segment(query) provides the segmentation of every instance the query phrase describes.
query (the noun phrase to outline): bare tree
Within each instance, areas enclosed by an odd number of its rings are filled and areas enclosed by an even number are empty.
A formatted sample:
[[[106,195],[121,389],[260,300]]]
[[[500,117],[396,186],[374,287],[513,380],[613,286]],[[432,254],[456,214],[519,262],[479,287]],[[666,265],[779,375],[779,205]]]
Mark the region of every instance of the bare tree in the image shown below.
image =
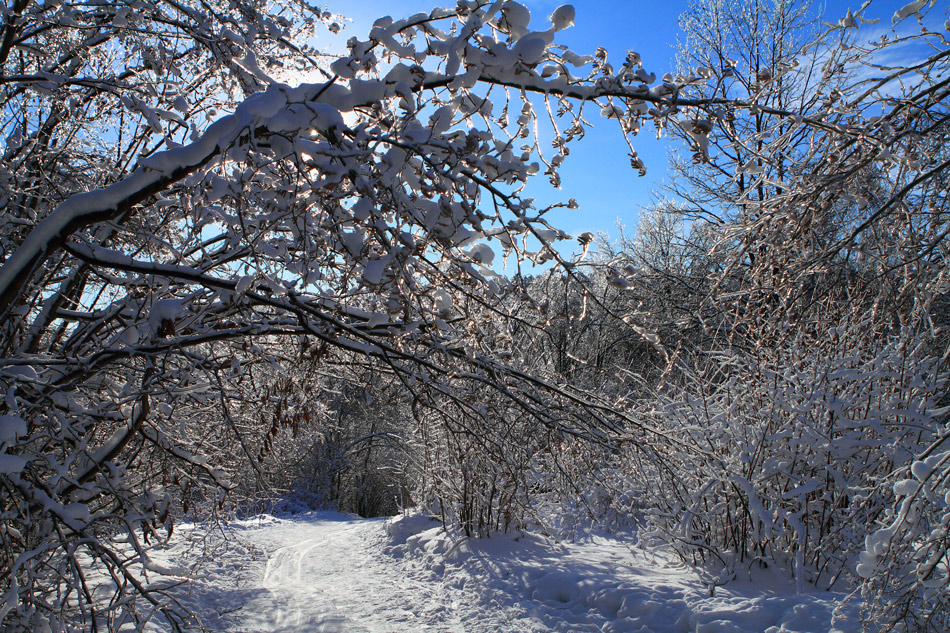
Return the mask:
[[[162,619],[172,629],[187,625],[166,590],[181,579],[165,575],[149,560],[149,547],[171,535],[177,516],[212,516],[241,479],[264,479],[261,462],[272,437],[272,419],[250,406],[268,386],[251,375],[265,367],[278,377],[295,355],[281,341],[307,339],[309,348],[332,348],[400,382],[413,402],[458,410],[458,420],[490,420],[476,400],[489,391],[526,422],[556,434],[594,438],[648,436],[608,400],[513,366],[479,340],[477,316],[495,312],[504,282],[489,269],[496,249],[534,260],[558,259],[553,243],[570,237],[554,228],[520,191],[532,173],[557,170],[569,139],[581,135],[583,103],[594,102],[633,132],[642,120],[661,119],[708,102],[674,101],[671,86],[649,87],[653,79],[632,60],[619,70],[552,45],[557,32],[573,22],[573,8],[560,7],[541,30],[531,31],[527,10],[517,3],[460,2],[457,8],[375,23],[367,39],[351,38],[348,53],[323,69],[303,41],[316,23],[336,29],[331,16],[300,3],[34,3],[12,0],[3,19],[0,52],[3,146],[2,177],[6,221],[0,229],[0,375],[6,396],[0,410],[0,571],[0,621],[11,630],[74,626],[98,630]],[[547,121],[562,141],[553,157],[542,151],[534,129]],[[290,87],[280,81],[301,69],[314,81]],[[538,249],[523,246],[528,235],[541,242]]]
[[[803,115],[816,111],[821,93],[836,85],[835,74],[822,72],[822,63],[835,64],[840,53],[819,37],[819,21],[808,0],[753,0],[747,1],[695,0],[679,19],[684,38],[678,43],[677,78],[686,94],[754,101],[761,107],[752,110],[726,111],[708,121],[681,120],[679,125],[671,126],[670,133],[692,154],[672,153],[670,163],[672,174],[669,191],[687,215],[724,224],[742,216],[750,201],[760,201],[781,192],[781,182],[788,164],[806,157],[808,128],[797,125],[787,113]],[[782,145],[782,160],[765,160],[770,144]],[[711,126],[709,135],[696,135]]]

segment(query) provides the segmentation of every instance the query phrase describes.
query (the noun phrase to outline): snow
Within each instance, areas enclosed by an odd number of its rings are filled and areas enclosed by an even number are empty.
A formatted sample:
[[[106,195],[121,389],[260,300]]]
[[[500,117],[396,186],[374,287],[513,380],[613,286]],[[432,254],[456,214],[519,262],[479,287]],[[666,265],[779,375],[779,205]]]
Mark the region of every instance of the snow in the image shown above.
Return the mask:
[[[922,482],[926,480],[930,476],[934,469],[934,466],[924,461],[915,461],[911,467],[911,472],[916,479]]]
[[[904,6],[896,12],[892,18],[892,22],[897,22],[911,15],[918,15],[921,10],[927,5],[927,0],[914,0]]]
[[[575,8],[571,5],[563,5],[554,11],[550,17],[550,21],[553,26],[554,30],[558,31],[563,30],[573,25],[575,20]]]
[[[388,267],[389,259],[387,258],[367,262],[365,263],[362,276],[367,283],[371,285],[379,285],[382,281],[384,275]]]
[[[10,474],[22,472],[26,465],[26,460],[17,456],[4,453],[0,453],[0,474]]]
[[[513,1],[505,3],[501,10],[508,25],[516,39],[525,33],[529,25],[531,16],[529,11],[525,6]]]
[[[28,381],[35,381],[39,380],[39,377],[35,370],[30,365],[13,365],[3,368],[0,372],[8,379],[16,379]],[[0,422],[0,426],[2,426],[3,422]],[[0,416],[1,418],[7,416]]]
[[[247,113],[254,117],[269,118],[273,117],[279,113],[287,104],[286,93],[277,86],[272,86],[263,92],[257,93],[252,95],[245,100],[242,107]]]
[[[472,259],[479,263],[487,266],[491,264],[495,257],[495,253],[488,244],[480,243],[473,246],[467,253]]]
[[[433,292],[434,306],[438,312],[449,310],[452,308],[453,302],[451,295],[440,287]]]
[[[708,585],[670,554],[631,547],[630,540],[601,535],[566,543],[534,534],[516,533],[478,540],[443,530],[440,523],[418,514],[387,519],[362,519],[328,511],[285,517],[263,516],[231,523],[235,542],[205,557],[187,545],[201,540],[194,526],[179,526],[175,548],[152,554],[152,567],[182,568],[203,562],[195,581],[179,589],[179,597],[210,630],[226,632],[335,632],[372,633],[414,631],[489,633],[600,632],[665,633],[856,633],[861,630],[858,603],[837,604],[844,595],[820,592],[796,595],[777,572],[761,571],[710,592]]]
[[[153,333],[157,334],[160,330],[164,322],[168,321],[173,322],[187,312],[183,300],[169,298],[156,301],[149,313],[149,325]]]
[[[535,65],[541,61],[542,56],[546,49],[548,42],[545,38],[533,33],[532,35],[524,37],[512,48],[512,54],[528,65]]]
[[[15,415],[0,415],[0,446],[10,444],[19,437],[27,435],[27,422],[22,418]]]

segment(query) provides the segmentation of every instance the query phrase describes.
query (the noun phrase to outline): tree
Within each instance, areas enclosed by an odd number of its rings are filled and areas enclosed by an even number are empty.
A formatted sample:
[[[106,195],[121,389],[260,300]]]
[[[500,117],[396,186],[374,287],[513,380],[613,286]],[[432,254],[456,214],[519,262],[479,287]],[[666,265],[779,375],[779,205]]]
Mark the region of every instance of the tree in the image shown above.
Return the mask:
[[[777,563],[791,567],[800,583],[863,582],[871,617],[888,627],[937,632],[950,626],[945,591],[947,572],[947,486],[946,337],[939,329],[946,292],[946,195],[947,73],[950,54],[944,35],[930,28],[925,3],[911,3],[893,15],[894,32],[867,41],[868,7],[825,25],[815,41],[823,42],[821,74],[801,84],[809,89],[791,117],[775,103],[750,112],[743,137],[731,115],[711,120],[709,166],[696,168],[684,188],[687,207],[708,218],[720,263],[703,300],[719,335],[681,362],[683,381],[657,393],[648,418],[655,427],[672,428],[682,441],[665,447],[671,471],[647,469],[642,479],[663,482],[649,488],[656,535],[674,544],[687,560],[712,560],[734,575],[739,561]],[[746,26],[738,32],[754,34],[761,4],[749,1]],[[758,94],[781,94],[774,74],[759,78]],[[701,92],[726,90],[718,78],[697,88]],[[718,179],[702,177],[723,165],[733,167]],[[736,48],[747,52],[759,49],[745,40]],[[903,26],[916,13],[922,28]],[[782,79],[793,79],[804,71],[787,69]],[[888,61],[898,54],[906,56],[898,65]]]
[[[694,0],[679,19],[683,37],[677,49],[677,77],[687,95],[754,101],[761,107],[750,110],[723,112],[706,122],[683,121],[670,129],[671,136],[693,155],[673,153],[670,160],[672,176],[668,189],[686,216],[727,224],[743,216],[755,201],[761,201],[780,193],[785,170],[809,154],[806,141],[809,127],[796,124],[791,112],[803,117],[819,107],[820,94],[840,86],[841,77],[822,71],[823,63],[834,67],[842,53],[825,37],[819,38],[819,21],[808,0],[754,0],[735,2],[720,0]],[[774,146],[782,147],[782,161],[764,160]],[[711,126],[710,134],[696,138],[695,126]]]
[[[569,236],[553,229],[520,191],[531,174],[560,162],[543,156],[534,132],[540,102],[557,108],[576,136],[582,125],[578,104],[599,100],[606,115],[624,117],[631,132],[634,120],[663,118],[707,102],[673,101],[673,87],[650,88],[651,77],[631,60],[619,69],[553,46],[554,35],[573,21],[573,9],[564,6],[551,14],[549,27],[531,32],[528,12],[518,3],[459,2],[458,8],[376,23],[367,40],[350,39],[349,54],[324,67],[304,41],[315,25],[337,28],[330,15],[300,3],[33,3],[11,0],[4,15],[0,48],[5,222],[0,230],[0,339],[2,383],[0,477],[0,620],[8,630],[140,627],[155,617],[174,629],[188,624],[166,593],[175,582],[149,561],[148,548],[171,534],[177,517],[213,515],[246,467],[256,471],[272,421],[241,406],[260,395],[247,372],[266,365],[279,375],[288,353],[281,342],[306,340],[310,348],[328,347],[362,359],[400,382],[416,402],[446,401],[482,420],[474,394],[486,389],[551,433],[600,438],[621,433],[623,415],[609,401],[511,366],[481,343],[473,314],[495,310],[503,281],[488,268],[496,247],[530,258],[558,258],[551,244]],[[299,68],[313,73],[317,82],[290,86],[280,81]],[[531,253],[518,244],[529,234],[542,243]]]

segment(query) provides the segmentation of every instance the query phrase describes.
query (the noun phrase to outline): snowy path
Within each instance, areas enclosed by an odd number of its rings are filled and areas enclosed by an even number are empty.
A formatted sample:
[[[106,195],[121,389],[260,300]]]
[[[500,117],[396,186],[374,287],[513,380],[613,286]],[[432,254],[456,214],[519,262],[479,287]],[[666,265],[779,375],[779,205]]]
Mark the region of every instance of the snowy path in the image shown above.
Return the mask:
[[[718,590],[713,598],[693,575],[669,559],[634,552],[616,539],[596,538],[577,544],[560,544],[536,537],[502,537],[479,541],[450,538],[433,523],[417,516],[395,521],[354,519],[333,513],[316,513],[295,518],[264,517],[235,524],[237,536],[256,554],[251,560],[230,550],[221,552],[205,569],[207,576],[193,585],[184,601],[199,614],[207,629],[231,633],[397,633],[419,631],[446,633],[543,633],[552,632],[709,633],[851,633],[861,630],[856,607],[852,605],[834,615],[833,594],[818,593],[796,596],[777,583],[738,583]]]
[[[215,584],[220,591],[214,598],[217,604],[209,605],[207,600],[199,600],[219,613],[202,613],[209,628],[234,632],[332,632],[375,633],[381,631],[409,631],[414,630],[465,631],[453,613],[453,603],[439,589],[405,574],[399,561],[383,554],[385,535],[383,520],[348,520],[338,515],[321,513],[320,518],[310,517],[302,520],[266,518],[260,521],[249,521],[239,527],[239,538],[264,552],[266,558],[249,564],[230,578],[218,577]]]

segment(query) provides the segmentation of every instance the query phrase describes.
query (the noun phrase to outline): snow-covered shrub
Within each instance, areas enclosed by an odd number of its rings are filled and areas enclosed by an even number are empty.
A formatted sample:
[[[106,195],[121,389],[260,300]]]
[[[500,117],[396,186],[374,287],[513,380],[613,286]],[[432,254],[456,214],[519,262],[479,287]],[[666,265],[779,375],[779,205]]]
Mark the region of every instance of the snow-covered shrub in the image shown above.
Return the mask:
[[[606,531],[630,537],[643,527],[646,510],[644,490],[649,484],[643,480],[644,470],[633,466],[632,453],[641,453],[640,449],[620,442],[602,445],[576,440],[563,440],[557,450],[538,454],[533,470],[538,483],[532,491],[529,527],[560,539],[575,540]]]
[[[877,528],[866,535],[856,569],[857,575],[864,579],[863,595],[869,600],[868,617],[882,621],[888,629],[936,632],[950,630],[950,438],[945,419],[946,411],[940,411],[943,422],[936,438],[909,462],[881,483],[894,500],[877,522]]]
[[[659,398],[651,417],[677,439],[668,446],[671,469],[655,473],[664,483],[651,498],[653,534],[669,543],[687,560],[723,566],[729,575],[754,562],[780,565],[793,572],[801,587],[806,583],[830,588],[843,578],[847,587],[854,581],[857,556],[866,539],[894,502],[893,477],[910,466],[918,449],[939,437],[942,429],[934,410],[941,383],[936,377],[936,360],[928,357],[921,339],[908,335],[883,338],[878,346],[863,335],[867,322],[829,328],[821,341],[802,333],[787,347],[712,357],[702,373],[685,373],[685,383]]]
[[[641,419],[670,434],[654,444],[663,460],[642,462],[630,486],[650,493],[654,534],[677,547],[687,560],[725,567],[727,578],[739,565],[757,561],[787,567],[801,583],[826,585],[864,581],[865,595],[872,597],[872,619],[916,630],[946,630],[945,593],[935,588],[943,581],[945,502],[940,474],[923,480],[912,473],[938,472],[946,427],[944,375],[948,358],[946,325],[948,208],[947,41],[938,26],[947,17],[925,3],[910,3],[892,15],[876,15],[873,2],[835,22],[811,21],[805,3],[730,3],[696,0],[684,16],[685,38],[680,57],[684,96],[747,96],[762,105],[673,130],[694,153],[692,161],[674,158],[670,211],[713,239],[702,284],[683,271],[668,270],[684,294],[699,294],[700,301],[673,303],[683,306],[684,335],[668,329],[654,338],[671,356],[670,370],[654,397],[631,398],[627,408],[640,410]],[[888,63],[895,49],[920,41],[931,46],[908,67]],[[888,36],[869,38],[866,25],[882,17],[894,26]],[[617,281],[633,293],[649,277],[633,269]],[[696,132],[711,127],[708,138],[695,139]],[[703,336],[690,336],[698,323]],[[820,116],[821,126],[804,124]]]
[[[522,527],[531,513],[531,500],[537,489],[537,472],[533,467],[539,452],[551,450],[558,434],[539,426],[536,420],[517,415],[517,411],[494,399],[483,390],[473,390],[470,403],[445,401],[425,412],[420,411],[417,455],[420,479],[417,486],[419,500],[427,506],[436,501],[441,510],[443,522],[460,525],[466,535],[486,536],[492,533]]]

